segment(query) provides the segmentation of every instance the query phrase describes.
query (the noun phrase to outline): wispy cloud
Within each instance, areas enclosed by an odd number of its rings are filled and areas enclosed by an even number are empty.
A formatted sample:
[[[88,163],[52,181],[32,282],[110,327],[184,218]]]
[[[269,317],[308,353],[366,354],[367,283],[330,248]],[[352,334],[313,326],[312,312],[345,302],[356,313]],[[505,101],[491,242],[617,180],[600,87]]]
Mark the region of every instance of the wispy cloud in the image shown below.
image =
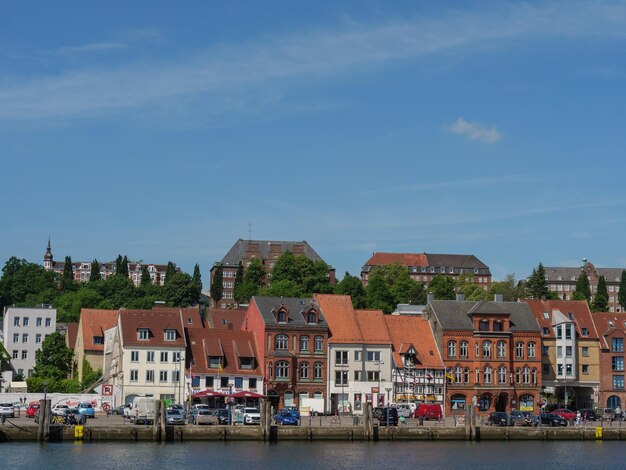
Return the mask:
[[[158,30],[151,28],[125,31],[117,34],[110,40],[98,41],[77,45],[61,47],[53,52],[63,55],[71,55],[90,54],[108,52],[118,50],[128,49],[137,44],[144,43],[159,43],[164,41],[164,37]]]
[[[96,52],[104,52],[117,49],[126,49],[128,45],[117,42],[96,42],[77,46],[72,46],[62,47],[57,51],[61,54],[93,53]]]
[[[456,11],[437,18],[418,18],[389,21],[383,24],[351,24],[330,29],[287,35],[276,39],[251,41],[247,43],[214,46],[176,59],[154,61],[109,63],[100,67],[90,66],[32,79],[22,77],[4,77],[0,87],[0,120],[9,121],[28,119],[71,118],[89,116],[105,116],[131,110],[141,112],[150,108],[177,107],[186,102],[203,103],[206,113],[245,112],[246,106],[237,105],[236,100],[218,99],[227,96],[249,96],[253,89],[253,96],[262,96],[264,91],[281,87],[287,91],[291,87],[326,78],[346,77],[348,72],[366,67],[382,67],[394,61],[411,59],[458,50],[476,51],[483,48],[506,47],[509,39],[559,35],[578,37],[588,35],[596,37],[623,33],[626,28],[626,4],[608,3],[561,2],[544,5],[521,4],[494,7],[483,11]],[[113,40],[66,47],[64,51],[87,52],[120,50],[128,41]],[[464,121],[457,121],[458,128],[487,142],[497,141],[501,136],[496,128],[484,130]],[[155,37],[149,30],[143,35],[151,41]],[[214,106],[215,101],[220,101],[223,106]]]
[[[487,143],[496,143],[502,138],[502,134],[497,129],[494,124],[490,126],[476,122],[467,122],[464,118],[460,117],[453,123],[446,128],[452,133],[465,136],[471,140],[484,142]]]

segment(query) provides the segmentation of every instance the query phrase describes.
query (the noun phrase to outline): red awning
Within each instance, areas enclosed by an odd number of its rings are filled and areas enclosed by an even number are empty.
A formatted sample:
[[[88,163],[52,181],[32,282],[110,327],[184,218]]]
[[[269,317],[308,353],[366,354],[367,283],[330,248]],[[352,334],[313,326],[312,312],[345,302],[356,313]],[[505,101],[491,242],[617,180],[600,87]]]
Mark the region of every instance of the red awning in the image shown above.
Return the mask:
[[[249,391],[241,391],[228,395],[233,398],[265,398],[265,396],[261,394],[255,392]]]
[[[214,397],[224,397],[227,395],[218,391],[210,390],[203,390],[192,395],[194,399],[195,398]]]

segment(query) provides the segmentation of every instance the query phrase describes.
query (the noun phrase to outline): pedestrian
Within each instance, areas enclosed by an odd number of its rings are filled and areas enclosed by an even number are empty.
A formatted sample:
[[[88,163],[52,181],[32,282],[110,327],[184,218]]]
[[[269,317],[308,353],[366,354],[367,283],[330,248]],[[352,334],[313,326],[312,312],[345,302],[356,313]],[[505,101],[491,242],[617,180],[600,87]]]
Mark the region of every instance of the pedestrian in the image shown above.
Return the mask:
[[[621,421],[622,417],[622,413],[621,409],[618,404],[614,411],[615,415],[615,418]]]
[[[576,425],[579,426],[581,422],[581,415],[580,411],[577,411],[576,416]]]

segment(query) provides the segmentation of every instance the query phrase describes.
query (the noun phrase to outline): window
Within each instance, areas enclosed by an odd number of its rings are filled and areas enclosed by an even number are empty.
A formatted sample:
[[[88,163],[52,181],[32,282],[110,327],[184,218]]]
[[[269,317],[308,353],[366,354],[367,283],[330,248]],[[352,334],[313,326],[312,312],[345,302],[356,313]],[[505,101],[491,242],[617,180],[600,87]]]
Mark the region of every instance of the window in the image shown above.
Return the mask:
[[[527,344],[528,354],[528,358],[535,358],[536,354],[536,346],[534,342],[530,342]]]
[[[147,362],[154,362],[155,351],[147,351]]]
[[[26,350],[22,350],[21,359],[25,360],[26,359],[28,358],[28,351]]]
[[[23,335],[22,333],[22,341],[23,343],[27,343],[28,341],[28,333],[24,333]]]
[[[558,358],[562,357],[562,346],[557,346],[557,354],[556,354]]]
[[[525,384],[529,384],[530,382],[530,370],[528,367],[524,367],[523,370],[523,383]]]
[[[221,377],[220,380],[220,387],[223,388],[228,388],[229,386],[229,377]]]
[[[280,334],[275,337],[275,349],[278,350],[287,350],[288,346],[288,339],[287,335]]]
[[[542,355],[544,356],[548,356],[549,354],[549,347],[547,346],[542,345]]]
[[[549,328],[547,327],[543,327],[542,332],[543,335],[549,335],[550,333]]]
[[[312,324],[316,324],[317,322],[317,316],[315,312],[313,311],[312,311],[307,314],[307,323]]]
[[[367,371],[367,378],[368,382],[377,382],[380,380],[380,376],[379,371]]]
[[[242,389],[243,387],[243,378],[241,377],[235,377],[235,381],[234,379],[235,384],[235,388],[238,389]]]
[[[478,342],[479,341],[476,341],[475,346],[475,354],[476,358],[479,358],[480,356],[480,346]]]
[[[176,338],[176,330],[172,329],[166,329],[165,332],[165,340],[168,341],[174,341]]]
[[[561,363],[557,364],[557,375],[562,376],[563,374],[563,364],[559,364]]]
[[[448,341],[448,357],[456,357],[456,341]]]
[[[322,352],[323,350],[323,337],[321,336],[315,336],[314,341],[314,348],[316,352]]]
[[[104,343],[104,337],[102,336],[93,336],[93,344],[96,345],[103,345]]]
[[[565,325],[565,338],[568,339],[572,339],[572,334],[573,326],[572,324],[569,324]]]
[[[249,389],[253,389],[252,390],[257,388],[257,379],[255,378],[249,378],[248,381],[249,385]]]
[[[177,383],[180,381],[180,371],[176,370],[173,370],[172,373],[172,382]]]
[[[362,351],[355,351],[354,354],[354,360],[357,362],[361,362],[362,360]]]
[[[589,373],[589,366],[587,365],[582,365],[582,374],[588,375],[587,374]]]
[[[613,375],[612,379],[613,389],[618,390],[623,390],[624,388],[624,376],[622,375]]]
[[[612,341],[612,351],[615,352],[624,352],[624,339],[622,338],[613,338]]]
[[[463,371],[464,381],[465,383],[469,383],[470,379],[470,371],[468,367],[465,367]]]
[[[622,356],[613,356],[612,359],[612,370],[615,371],[624,371],[624,357]]]
[[[479,331],[489,331],[489,321],[485,320],[480,320],[479,323]]]
[[[149,338],[149,330],[147,329],[139,329],[138,332],[138,339],[141,340],[148,340]]]
[[[131,357],[130,361],[133,362],[138,362],[139,360],[139,351],[131,351]]]
[[[585,346],[583,346],[582,349],[582,356],[584,357],[588,357],[589,355],[589,347]]]
[[[581,328],[581,335],[584,336],[588,336],[588,328]]]
[[[214,377],[210,376],[206,376],[205,379],[205,387],[208,388],[213,388],[214,386]]]
[[[506,368],[501,366],[501,367],[498,368],[498,383],[501,384],[506,384]]]
[[[12,353],[13,359],[17,359],[19,356],[19,351],[17,350],[13,350]]]
[[[146,370],[146,382],[154,382],[154,370]]]
[[[348,371],[340,370],[339,371],[335,371],[335,386],[339,386],[348,385]]]
[[[521,383],[521,372],[520,368],[516,368],[515,375],[515,379],[517,384]]]
[[[380,362],[380,355],[381,355],[380,351],[368,351],[367,354],[367,361],[370,362]]]
[[[354,381],[357,382],[361,382],[363,377],[362,371],[360,370],[356,370],[358,371],[354,371]]]
[[[542,367],[542,373],[545,374],[549,374],[550,370],[549,368],[549,364],[543,364]]]
[[[305,379],[305,380],[309,378],[309,364],[306,362],[304,362],[300,364],[299,369],[299,375],[300,379]]]
[[[23,320],[23,326],[28,326],[29,324],[29,319],[28,317],[24,317]]]
[[[462,382],[462,375],[463,371],[461,367],[459,366],[458,365],[455,369],[454,374],[455,372],[455,382],[459,383]]]
[[[300,336],[300,351],[308,351],[309,349],[309,336]]]
[[[573,373],[573,371],[572,364],[566,364],[566,374],[567,376],[571,376]]]
[[[506,357],[506,343],[503,341],[499,341],[497,344],[497,353],[499,358],[503,358]]]
[[[501,321],[494,321],[493,326],[493,331],[494,331],[498,332],[503,331],[503,322]]]
[[[41,317],[37,317],[36,320],[36,325],[37,327],[41,327],[42,325],[42,319]]]
[[[483,357],[486,358],[490,358],[491,356],[491,342],[489,341],[485,341],[482,343],[482,347]]]
[[[572,346],[566,346],[566,357],[572,357]]]
[[[50,327],[51,325],[51,318],[46,318],[45,321],[45,327]]]
[[[18,316],[14,317],[14,326],[20,326],[20,317],[16,317]]]
[[[168,357],[169,355],[167,351],[161,351],[160,354],[160,362],[163,363],[167,363],[169,358]]]
[[[172,362],[176,363],[181,362],[181,353],[177,351],[172,353]]]
[[[288,362],[284,361],[280,361],[276,363],[276,378],[279,379],[287,379],[289,376],[289,366]]]
[[[466,341],[461,341],[460,344],[460,357],[468,358],[468,342]]]
[[[321,380],[323,377],[323,367],[322,363],[318,362],[317,361],[314,365],[314,379],[319,380]]]
[[[167,382],[168,372],[164,370],[161,370],[159,376],[159,381],[162,382]]]
[[[516,358],[523,358],[524,356],[524,343],[522,342],[516,342],[516,349],[515,347],[516,353]]]
[[[280,310],[277,315],[277,319],[278,323],[286,323],[287,321],[287,314],[284,310]]]
[[[209,368],[219,368],[222,362],[222,357],[220,356],[210,356],[209,359]]]
[[[348,351],[336,351],[335,354],[335,361],[336,365],[348,365]]]
[[[138,381],[138,370],[130,370],[130,380],[131,382],[135,382]]]
[[[562,325],[558,325],[556,328],[556,333],[557,339],[562,339]]]
[[[19,341],[19,333],[14,333],[13,337],[13,341],[14,343],[18,343]]]
[[[484,383],[486,384],[490,384],[492,381],[492,371],[491,367],[488,366],[484,368]]]

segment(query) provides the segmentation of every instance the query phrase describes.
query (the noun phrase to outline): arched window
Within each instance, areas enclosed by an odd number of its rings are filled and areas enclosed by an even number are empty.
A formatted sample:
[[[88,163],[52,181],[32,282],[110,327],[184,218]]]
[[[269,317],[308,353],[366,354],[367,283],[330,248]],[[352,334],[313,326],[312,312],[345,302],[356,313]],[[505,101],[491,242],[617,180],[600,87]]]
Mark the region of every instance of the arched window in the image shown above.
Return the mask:
[[[304,336],[300,336],[300,351],[308,351],[309,349],[309,336],[303,335]]]
[[[321,380],[323,377],[323,364],[319,362],[316,362],[314,365],[314,379],[319,380]]]
[[[536,347],[534,342],[529,342],[527,346],[528,352],[528,358],[535,358],[536,352]]]
[[[498,383],[501,384],[506,384],[506,369],[504,366],[500,366],[498,370]]]
[[[499,358],[505,358],[506,356],[506,343],[503,341],[499,341],[497,344],[497,354]]]
[[[462,369],[460,366],[456,366],[455,369],[455,382],[457,383],[461,383],[462,381]]]
[[[280,310],[277,315],[277,319],[278,323],[287,323],[287,312],[283,310]]]
[[[516,342],[516,358],[523,358],[524,356],[524,343],[522,342]]]
[[[284,361],[280,361],[276,363],[276,379],[285,379],[289,378],[289,366],[288,362]]]
[[[492,382],[492,368],[488,366],[484,368],[484,383],[487,384],[493,383]]]
[[[461,341],[460,344],[460,357],[468,357],[468,342],[466,341]]]
[[[273,363],[269,362],[271,363],[268,363],[268,379],[272,379],[273,377]]]
[[[467,366],[465,369],[464,367],[464,381],[466,384],[470,382],[470,370]]]
[[[607,403],[607,407],[614,409],[618,407],[622,408],[621,407],[621,400],[619,396],[613,395],[608,398]]]
[[[530,382],[530,368],[528,367],[524,367],[523,370],[523,383],[525,384],[529,384]]]
[[[537,383],[537,370],[538,369],[534,368],[532,370],[532,383],[536,385]]]
[[[456,357],[456,342],[454,341],[448,341],[448,357]]]
[[[275,349],[278,350],[287,350],[288,346],[288,339],[287,335],[280,334],[275,337]]]
[[[294,404],[294,393],[291,391],[285,391],[284,394],[284,406],[293,406]]]
[[[479,408],[481,411],[485,411],[489,410],[491,402],[491,394],[487,393],[483,393],[480,397],[480,399],[478,403]]]
[[[317,322],[317,316],[315,312],[316,311],[310,311],[307,315],[307,323],[312,324],[316,324]]]
[[[323,351],[323,337],[321,336],[315,336],[314,341],[314,348],[316,352],[320,352]]]
[[[482,347],[483,357],[486,358],[490,358],[491,356],[491,342],[489,341],[485,341],[482,343]]]
[[[480,357],[480,346],[478,341],[476,341],[475,346],[475,357],[478,358]]]
[[[305,391],[303,391],[299,393],[299,400],[301,406],[302,404],[302,400],[305,399],[309,398],[309,393]]]
[[[300,379],[308,379],[309,377],[309,364],[306,362],[302,362],[299,367],[299,375]]]
[[[520,368],[516,368],[515,375],[515,380],[517,384],[521,383],[521,372]]]

